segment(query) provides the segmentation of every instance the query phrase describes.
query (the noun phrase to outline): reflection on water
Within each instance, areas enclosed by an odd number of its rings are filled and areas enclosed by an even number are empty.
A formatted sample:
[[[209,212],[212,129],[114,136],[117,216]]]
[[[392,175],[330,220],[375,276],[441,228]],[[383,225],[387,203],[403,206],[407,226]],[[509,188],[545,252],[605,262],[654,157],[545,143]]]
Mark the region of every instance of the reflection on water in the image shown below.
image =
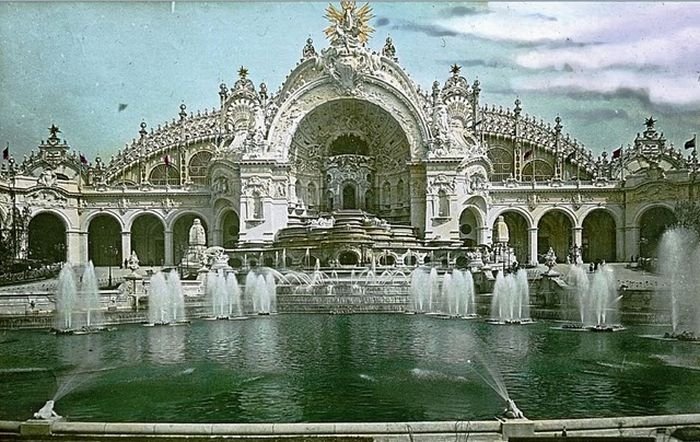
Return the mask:
[[[80,383],[56,403],[57,411],[72,420],[213,422],[466,420],[490,419],[502,409],[502,400],[484,381],[493,378],[487,368],[498,369],[510,394],[530,418],[544,418],[700,412],[700,345],[644,339],[636,336],[650,331],[642,327],[611,334],[573,333],[551,330],[546,322],[528,326],[492,326],[474,321],[442,320],[421,316],[389,315],[283,315],[238,321],[203,321],[180,327],[121,326],[118,331],[98,335],[58,337],[34,331],[9,332],[0,349],[0,419],[25,419],[53,395],[62,377],[77,372]]]
[[[158,326],[145,328],[148,334],[148,345],[149,359],[153,362],[159,364],[170,364],[182,362],[185,356],[185,341],[188,330],[188,326]]]

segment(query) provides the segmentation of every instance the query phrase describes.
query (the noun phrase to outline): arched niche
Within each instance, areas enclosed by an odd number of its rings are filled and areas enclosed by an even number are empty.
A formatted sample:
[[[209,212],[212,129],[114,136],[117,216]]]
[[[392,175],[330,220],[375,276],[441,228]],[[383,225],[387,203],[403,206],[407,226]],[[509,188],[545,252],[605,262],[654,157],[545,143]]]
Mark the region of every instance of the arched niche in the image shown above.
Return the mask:
[[[63,219],[56,214],[49,212],[43,212],[34,216],[30,221],[28,227],[28,257],[48,264],[66,261],[66,254],[67,250],[66,241],[66,225]]]
[[[540,219],[538,223],[538,243],[537,252],[540,259],[546,254],[551,246],[556,255],[558,262],[565,262],[573,244],[573,228],[574,224],[569,215],[561,210],[553,209],[546,212]]]
[[[88,228],[88,259],[92,261],[95,266],[116,266],[121,264],[123,259],[122,255],[121,240],[121,226],[119,222],[113,215],[107,214],[99,214],[91,219]]]
[[[656,256],[659,243],[664,232],[671,226],[677,222],[677,218],[671,209],[661,206],[655,206],[645,210],[639,218],[639,248],[641,257],[652,257]]]
[[[133,221],[131,227],[131,250],[136,253],[142,266],[160,266],[164,264],[165,256],[165,247],[164,224],[160,218],[153,214],[149,213],[138,215]]]
[[[602,261],[611,262],[615,261],[616,255],[616,243],[617,237],[616,226],[614,217],[607,210],[601,209],[596,209],[587,214],[582,223],[582,257],[585,262],[597,262]]]

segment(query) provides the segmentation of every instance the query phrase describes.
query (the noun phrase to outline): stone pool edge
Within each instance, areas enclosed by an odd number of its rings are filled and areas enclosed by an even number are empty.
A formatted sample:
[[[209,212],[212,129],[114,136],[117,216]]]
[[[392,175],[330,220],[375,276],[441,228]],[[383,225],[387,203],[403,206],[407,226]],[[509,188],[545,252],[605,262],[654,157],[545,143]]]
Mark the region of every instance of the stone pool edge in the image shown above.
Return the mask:
[[[700,414],[690,414],[572,419],[464,421],[356,423],[267,423],[245,424],[207,423],[126,423],[51,421],[36,420],[20,421],[0,421],[0,440],[35,440],[58,439],[68,440],[159,439],[201,439],[224,438],[247,439],[342,439],[351,438],[358,440],[363,438],[382,441],[451,440],[491,441],[524,438],[551,438],[563,436],[584,438],[593,437],[644,437],[650,440],[668,440],[672,432],[681,427],[700,426]]]

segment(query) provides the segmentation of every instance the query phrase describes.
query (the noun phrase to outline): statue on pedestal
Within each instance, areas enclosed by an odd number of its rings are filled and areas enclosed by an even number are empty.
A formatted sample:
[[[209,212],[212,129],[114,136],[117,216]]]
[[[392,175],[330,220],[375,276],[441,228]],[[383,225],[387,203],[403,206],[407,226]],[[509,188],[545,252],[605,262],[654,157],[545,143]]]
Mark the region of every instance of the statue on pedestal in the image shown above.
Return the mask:
[[[497,219],[495,232],[497,236],[493,239],[495,243],[507,244],[509,241],[509,229],[507,225],[504,220],[504,216],[499,216]]]
[[[131,270],[134,272],[140,268],[139,261],[138,257],[135,251],[136,250],[132,250],[131,254],[128,259],[127,264],[127,268]]]
[[[194,267],[198,268],[206,261],[205,257],[206,243],[206,232],[199,218],[195,218],[191,227],[190,228],[188,238],[188,248],[182,259],[181,265],[186,268]]]
[[[555,253],[552,247],[549,247],[549,249],[545,256],[545,264],[548,268],[548,271],[544,274],[550,276],[555,276],[559,274],[557,272],[553,270],[553,268],[556,264],[556,260],[557,258]]]

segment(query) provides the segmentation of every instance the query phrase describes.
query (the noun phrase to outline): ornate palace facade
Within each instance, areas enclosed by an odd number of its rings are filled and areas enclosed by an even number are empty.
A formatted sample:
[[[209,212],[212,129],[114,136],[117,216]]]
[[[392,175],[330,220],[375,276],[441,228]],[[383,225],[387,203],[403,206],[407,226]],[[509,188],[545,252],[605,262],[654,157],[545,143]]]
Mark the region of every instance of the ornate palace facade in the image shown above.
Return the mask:
[[[399,62],[400,54],[389,37],[377,52],[370,47],[369,7],[343,0],[340,9],[329,7],[328,48],[317,50],[310,38],[300,50],[301,58],[275,93],[264,82],[256,86],[244,67],[233,85],[219,85],[220,108],[192,114],[182,104],[177,118],[153,128],[142,122],[138,137],[107,161],[97,158],[89,165],[59,137],[60,131],[53,125],[48,139],[25,159],[4,161],[0,175],[0,220],[4,234],[16,239],[16,254],[46,260],[95,261],[97,265],[120,263],[135,250],[144,264],[178,265],[186,254],[188,229],[198,217],[206,229],[208,246],[223,246],[240,265],[243,253],[273,264],[301,264],[311,253],[325,264],[354,264],[379,255],[383,263],[424,263],[433,251],[449,252],[447,260],[456,260],[471,247],[491,244],[493,226],[501,215],[510,229],[510,242],[520,262],[535,263],[551,246],[562,261],[573,246],[580,246],[585,260],[619,260],[652,255],[664,226],[674,222],[675,203],[700,196],[696,150],[688,157],[668,144],[651,117],[629,147],[597,157],[563,131],[559,117],[549,124],[524,113],[519,99],[511,109],[481,103],[479,81],[469,82],[455,64],[445,80],[424,90],[409,77]]]

